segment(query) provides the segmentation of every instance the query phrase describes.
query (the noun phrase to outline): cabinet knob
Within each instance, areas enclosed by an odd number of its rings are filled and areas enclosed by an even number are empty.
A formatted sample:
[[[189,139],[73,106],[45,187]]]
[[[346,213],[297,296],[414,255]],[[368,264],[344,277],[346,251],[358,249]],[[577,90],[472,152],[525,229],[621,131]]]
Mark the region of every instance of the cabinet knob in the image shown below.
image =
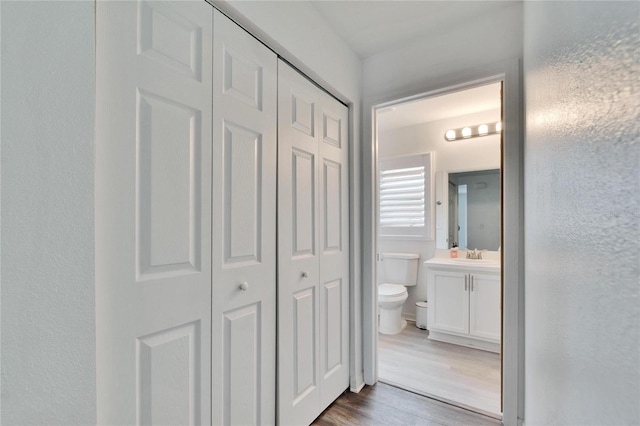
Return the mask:
[[[240,283],[238,287],[240,291],[245,291],[247,290],[249,286],[247,282],[244,281]]]
[[[309,276],[307,271],[303,271],[301,274],[301,275],[303,278],[307,278]]]

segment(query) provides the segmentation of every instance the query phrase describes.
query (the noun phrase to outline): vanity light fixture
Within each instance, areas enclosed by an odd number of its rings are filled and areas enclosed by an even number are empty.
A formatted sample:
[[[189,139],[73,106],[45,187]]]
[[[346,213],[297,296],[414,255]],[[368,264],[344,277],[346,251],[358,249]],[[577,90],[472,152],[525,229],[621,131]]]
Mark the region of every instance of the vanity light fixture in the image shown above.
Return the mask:
[[[502,133],[502,121],[490,124],[483,124],[455,129],[451,129],[447,130],[444,136],[446,141],[454,141],[462,139],[466,139],[485,136]]]
[[[445,134],[445,139],[450,140],[455,140],[456,138],[456,131],[454,130],[448,130]]]

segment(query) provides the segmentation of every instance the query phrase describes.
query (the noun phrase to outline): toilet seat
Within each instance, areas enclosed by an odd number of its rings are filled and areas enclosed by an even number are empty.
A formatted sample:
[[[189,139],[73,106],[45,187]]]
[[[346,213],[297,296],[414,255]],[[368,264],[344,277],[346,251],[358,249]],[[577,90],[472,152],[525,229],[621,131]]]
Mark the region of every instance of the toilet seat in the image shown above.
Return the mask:
[[[406,287],[402,285],[394,284],[389,284],[385,283],[378,287],[378,296],[385,296],[390,297],[397,296],[401,295],[406,292]]]

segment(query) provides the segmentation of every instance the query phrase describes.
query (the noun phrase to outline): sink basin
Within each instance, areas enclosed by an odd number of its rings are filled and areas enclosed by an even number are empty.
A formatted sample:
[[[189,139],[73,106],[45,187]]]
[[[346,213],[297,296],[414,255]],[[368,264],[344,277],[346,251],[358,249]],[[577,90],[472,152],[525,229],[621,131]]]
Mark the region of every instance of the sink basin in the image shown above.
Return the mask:
[[[497,263],[496,261],[487,259],[477,259],[457,258],[450,258],[449,260],[453,262],[471,264],[493,264]]]
[[[499,259],[478,259],[456,258],[447,258],[444,257],[440,258],[433,258],[425,262],[426,267],[446,268],[457,270],[470,270],[493,271],[499,271],[501,267],[501,263]]]

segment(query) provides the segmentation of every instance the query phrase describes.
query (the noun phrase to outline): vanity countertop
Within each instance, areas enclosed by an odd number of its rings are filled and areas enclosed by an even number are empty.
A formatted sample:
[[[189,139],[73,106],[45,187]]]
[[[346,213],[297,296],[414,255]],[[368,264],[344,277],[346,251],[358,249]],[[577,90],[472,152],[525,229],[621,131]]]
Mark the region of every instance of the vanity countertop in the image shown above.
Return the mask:
[[[433,266],[442,267],[447,269],[483,271],[490,272],[499,272],[501,266],[499,261],[484,259],[480,260],[461,258],[453,258],[435,257],[423,263],[428,267]]]

